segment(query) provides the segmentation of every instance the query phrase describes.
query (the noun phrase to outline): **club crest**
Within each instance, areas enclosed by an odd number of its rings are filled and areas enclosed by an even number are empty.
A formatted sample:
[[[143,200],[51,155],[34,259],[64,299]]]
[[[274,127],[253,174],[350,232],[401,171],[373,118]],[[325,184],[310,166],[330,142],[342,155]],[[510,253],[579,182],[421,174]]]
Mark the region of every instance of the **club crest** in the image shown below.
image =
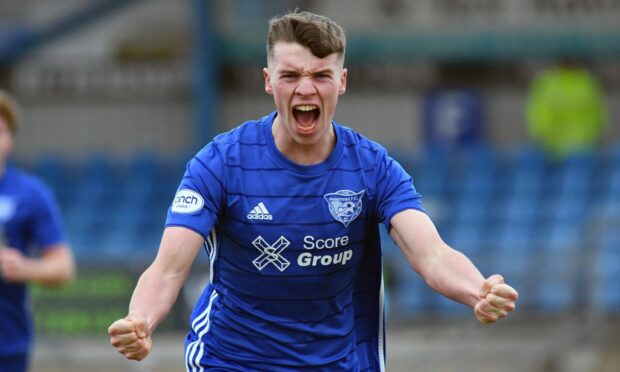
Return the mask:
[[[359,216],[362,209],[362,201],[365,190],[363,190],[357,193],[349,190],[340,190],[336,192],[324,195],[324,198],[328,204],[331,215],[338,221],[342,223],[345,227],[349,225],[349,223]]]

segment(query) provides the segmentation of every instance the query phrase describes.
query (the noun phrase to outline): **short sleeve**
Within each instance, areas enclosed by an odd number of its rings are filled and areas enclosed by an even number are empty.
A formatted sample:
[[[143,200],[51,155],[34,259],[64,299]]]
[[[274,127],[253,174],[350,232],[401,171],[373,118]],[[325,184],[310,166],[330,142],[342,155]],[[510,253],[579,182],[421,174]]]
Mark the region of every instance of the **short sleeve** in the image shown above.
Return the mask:
[[[217,220],[220,213],[225,193],[225,166],[221,155],[213,143],[210,143],[193,158],[188,162],[185,173],[178,188],[168,212],[165,226],[183,226],[200,234],[206,239]]]
[[[32,199],[37,202],[34,206],[33,221],[32,229],[33,233],[34,241],[38,249],[44,250],[49,247],[64,242],[65,238],[62,220],[62,215],[59,206],[50,189],[40,183],[36,188],[36,197]]]
[[[404,170],[400,164],[388,156],[385,151],[379,154],[377,161],[378,166],[377,181],[377,213],[380,222],[383,222],[389,231],[390,226],[389,222],[394,215],[406,209],[416,209],[424,212],[421,200],[421,196],[416,190],[414,186],[412,177]]]

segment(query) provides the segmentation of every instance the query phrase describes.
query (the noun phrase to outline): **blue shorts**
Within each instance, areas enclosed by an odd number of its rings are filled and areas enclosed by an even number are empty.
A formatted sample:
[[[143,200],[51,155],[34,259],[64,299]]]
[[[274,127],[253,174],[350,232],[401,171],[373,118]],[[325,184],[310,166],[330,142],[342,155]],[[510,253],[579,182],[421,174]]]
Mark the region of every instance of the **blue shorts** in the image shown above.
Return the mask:
[[[19,355],[4,356],[0,356],[0,372],[26,372],[28,368],[28,354],[17,354]]]

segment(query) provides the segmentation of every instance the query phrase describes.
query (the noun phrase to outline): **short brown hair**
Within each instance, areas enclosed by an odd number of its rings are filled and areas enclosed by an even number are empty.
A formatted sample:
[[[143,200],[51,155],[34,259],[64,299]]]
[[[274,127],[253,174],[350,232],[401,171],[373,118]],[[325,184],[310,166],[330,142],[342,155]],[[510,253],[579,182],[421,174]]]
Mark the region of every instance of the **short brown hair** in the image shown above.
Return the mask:
[[[19,109],[17,104],[11,96],[7,93],[0,89],[0,117],[4,118],[11,132],[15,133],[17,128],[19,116]]]
[[[268,58],[272,58],[274,46],[278,42],[291,42],[298,43],[310,49],[313,55],[319,58],[323,58],[333,53],[337,53],[339,61],[343,62],[346,46],[346,38],[343,29],[337,24],[326,17],[305,11],[301,12],[296,11],[282,16],[272,18],[269,23],[269,29],[267,43],[267,54]]]

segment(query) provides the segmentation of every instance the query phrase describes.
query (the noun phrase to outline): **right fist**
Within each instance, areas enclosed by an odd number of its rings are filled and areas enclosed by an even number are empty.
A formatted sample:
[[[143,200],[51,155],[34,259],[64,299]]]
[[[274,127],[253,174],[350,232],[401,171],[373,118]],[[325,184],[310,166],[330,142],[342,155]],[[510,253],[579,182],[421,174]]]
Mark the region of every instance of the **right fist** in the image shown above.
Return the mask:
[[[143,359],[150,353],[152,346],[152,341],[148,325],[144,317],[130,314],[126,317],[115,321],[108,329],[111,344],[116,348],[118,352],[122,354],[128,359],[139,361]]]

